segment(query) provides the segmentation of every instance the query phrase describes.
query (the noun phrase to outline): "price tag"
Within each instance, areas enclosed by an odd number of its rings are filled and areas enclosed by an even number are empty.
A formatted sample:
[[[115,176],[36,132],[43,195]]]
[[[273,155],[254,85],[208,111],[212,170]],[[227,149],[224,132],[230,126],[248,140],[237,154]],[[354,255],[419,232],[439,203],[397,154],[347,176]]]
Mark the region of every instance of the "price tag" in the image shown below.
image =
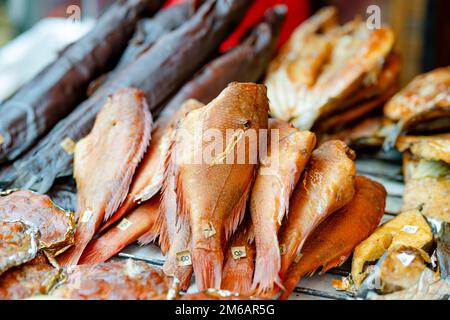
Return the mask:
[[[82,215],[81,219],[81,223],[87,223],[91,218],[93,214],[93,210],[91,209],[87,209]]]
[[[176,258],[178,266],[188,266],[192,265],[192,261],[190,251],[186,250],[184,251],[179,252],[176,254]]]
[[[416,256],[405,253],[400,253],[395,257],[406,267],[408,267],[414,259],[415,257]]]
[[[295,263],[298,263],[302,257],[304,255],[300,253],[295,259],[295,261],[294,259]]]
[[[118,224],[117,228],[121,230],[122,231],[126,231],[132,224],[132,222],[125,218]]]
[[[73,154],[75,150],[76,144],[71,138],[67,137],[62,141],[60,145],[67,154],[71,155]]]
[[[231,247],[231,251],[232,253],[233,259],[237,260],[243,258],[247,257],[246,252],[246,247],[244,246],[239,246],[237,247]]]
[[[0,133],[0,145],[2,145],[4,143],[5,139]]]
[[[216,234],[216,231],[213,226],[212,223],[208,222],[203,224],[203,233],[205,238],[209,238]]]
[[[286,250],[286,245],[282,244],[281,246],[280,244],[280,253],[281,255],[285,255],[287,251]]]
[[[410,234],[415,234],[417,232],[418,228],[417,226],[406,225],[402,228],[402,232],[403,231]]]

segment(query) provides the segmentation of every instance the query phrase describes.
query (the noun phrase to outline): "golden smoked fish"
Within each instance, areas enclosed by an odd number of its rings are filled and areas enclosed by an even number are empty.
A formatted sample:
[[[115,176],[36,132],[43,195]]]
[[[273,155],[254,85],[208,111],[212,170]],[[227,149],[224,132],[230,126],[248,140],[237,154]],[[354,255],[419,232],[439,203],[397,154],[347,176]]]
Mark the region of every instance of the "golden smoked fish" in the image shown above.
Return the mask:
[[[354,183],[356,172],[354,160],[355,156],[354,152],[341,141],[333,140],[324,143],[313,152],[307,167],[291,198],[289,212],[280,230],[279,240],[282,253],[280,274],[282,281],[291,264],[301,257],[301,252],[304,242],[315,228],[328,216],[345,205],[354,197]]]
[[[250,210],[255,230],[256,254],[256,261],[255,274],[253,286],[261,291],[272,289],[274,283],[281,284],[278,274],[280,269],[280,252],[277,235],[285,214],[289,209],[289,200],[304,168],[308,161],[316,143],[315,135],[308,131],[300,131],[283,120],[270,120],[269,125],[272,140],[276,138],[276,143],[271,142],[267,157],[263,158],[252,190],[250,201]]]
[[[362,241],[366,239],[375,229],[379,223],[384,213],[386,196],[386,191],[382,185],[367,178],[359,175],[355,180],[355,194],[352,200],[345,206],[338,211],[334,213],[322,223],[316,229],[307,240],[302,250],[302,256],[298,262],[293,264],[289,269],[287,277],[284,283],[285,290],[279,299],[287,299],[303,276],[313,274],[317,269],[321,267],[321,274],[334,267],[342,265],[350,255],[355,247]]]
[[[267,131],[268,123],[268,102],[265,86],[252,83],[231,83],[220,95],[205,107],[190,112],[178,127],[172,151],[176,157],[174,168],[176,183],[176,190],[180,216],[183,219],[189,218],[192,234],[192,259],[198,290],[210,288],[220,289],[223,261],[223,242],[229,239],[236,229],[243,217],[249,192],[257,169],[259,153],[258,149],[260,132],[264,132],[267,141]]]
[[[249,296],[253,293],[252,285],[255,266],[255,259],[256,251],[254,239],[254,228],[248,215],[246,219],[239,227],[232,239],[226,251],[223,272],[221,289],[230,291],[231,292],[237,292],[242,295]]]
[[[80,264],[92,264],[104,262],[111,258],[127,246],[135,242],[145,233],[153,233],[153,237],[157,239],[156,224],[156,220],[159,214],[160,199],[159,194],[150,200],[140,205],[132,211],[116,225],[98,238],[92,241],[86,248],[80,260]]]
[[[187,100],[172,116],[162,117],[155,122],[155,128],[152,133],[152,140],[133,178],[129,193],[123,203],[106,224],[102,227],[101,231],[106,229],[121,218],[140,203],[150,199],[161,190],[164,178],[164,163],[166,159],[172,134],[179,120],[183,118],[189,111],[202,107],[204,105],[194,100]]]
[[[137,166],[142,158],[150,141],[152,118],[145,99],[144,93],[136,89],[129,88],[120,90],[110,96],[106,104],[98,114],[93,128],[89,135],[76,144],[74,166],[74,176],[77,183],[79,220],[75,236],[75,245],[66,252],[61,258],[60,263],[64,265],[75,265],[102,222],[108,220],[126,197],[132,178]]]

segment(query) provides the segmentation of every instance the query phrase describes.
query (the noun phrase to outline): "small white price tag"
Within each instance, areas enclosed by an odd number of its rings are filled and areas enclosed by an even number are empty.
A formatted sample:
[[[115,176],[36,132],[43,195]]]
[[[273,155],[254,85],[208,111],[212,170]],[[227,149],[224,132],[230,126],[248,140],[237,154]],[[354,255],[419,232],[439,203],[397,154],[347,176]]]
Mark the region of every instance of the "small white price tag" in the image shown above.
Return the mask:
[[[178,266],[188,266],[192,265],[192,261],[190,251],[186,250],[187,251],[182,251],[177,253],[176,256],[176,258]]]
[[[209,238],[216,234],[216,231],[213,226],[211,222],[208,222],[203,224],[203,229],[202,227],[203,233],[205,238]]]
[[[0,134],[0,145],[2,145],[3,144],[5,140],[3,136]]]
[[[295,261],[294,259],[295,263],[298,263],[302,257],[304,255],[300,253],[295,259]]]
[[[132,224],[132,222],[125,218],[117,225],[117,228],[121,230],[122,231],[126,231]]]
[[[84,212],[81,217],[81,223],[87,223],[91,218],[93,214],[93,210],[92,209],[88,209],[85,211]]]
[[[281,246],[280,244],[280,253],[281,255],[285,255],[286,253],[286,245],[282,244]]]
[[[247,256],[246,253],[246,247],[244,246],[240,246],[236,247],[231,247],[231,254],[232,252],[233,259],[237,260],[243,258],[244,258]]]
[[[405,253],[401,253],[397,254],[397,259],[406,267],[408,267],[414,259],[415,257],[416,256]]]
[[[71,138],[67,137],[62,141],[60,145],[67,154],[71,155],[73,154],[75,150],[76,144]]]
[[[418,228],[417,226],[407,225],[406,225],[402,228],[402,232],[403,231],[410,234],[415,234],[417,232]]]

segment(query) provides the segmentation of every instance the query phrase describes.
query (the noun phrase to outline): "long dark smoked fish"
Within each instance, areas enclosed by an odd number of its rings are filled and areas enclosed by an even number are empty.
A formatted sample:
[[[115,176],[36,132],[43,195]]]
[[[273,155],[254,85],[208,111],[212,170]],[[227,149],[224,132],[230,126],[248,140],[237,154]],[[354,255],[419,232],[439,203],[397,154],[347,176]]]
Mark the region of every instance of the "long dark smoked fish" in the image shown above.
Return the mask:
[[[230,1],[226,0],[206,1],[193,17],[182,26],[158,40],[152,48],[140,56],[134,63],[127,67],[100,88],[87,100],[66,118],[59,123],[37,146],[28,152],[26,156],[15,165],[15,172],[10,173],[8,180],[12,180],[12,185],[35,190],[42,193],[48,191],[56,177],[70,175],[72,171],[73,144],[87,134],[92,127],[96,114],[104,103],[107,96],[120,88],[129,87],[135,87],[140,89],[145,93],[150,110],[154,110],[188,79],[205,61],[229,33],[231,29],[242,17],[250,3],[245,0]]]
[[[145,12],[154,11],[160,7],[164,1],[160,0],[128,0],[119,1],[109,9],[99,21],[95,28],[79,41],[65,49],[57,60],[42,71],[36,77],[23,87],[9,100],[0,106],[0,142],[0,163],[16,158],[30,147],[60,120],[72,111],[86,96],[86,88],[90,82],[113,66],[125,48],[135,29],[138,21]]]

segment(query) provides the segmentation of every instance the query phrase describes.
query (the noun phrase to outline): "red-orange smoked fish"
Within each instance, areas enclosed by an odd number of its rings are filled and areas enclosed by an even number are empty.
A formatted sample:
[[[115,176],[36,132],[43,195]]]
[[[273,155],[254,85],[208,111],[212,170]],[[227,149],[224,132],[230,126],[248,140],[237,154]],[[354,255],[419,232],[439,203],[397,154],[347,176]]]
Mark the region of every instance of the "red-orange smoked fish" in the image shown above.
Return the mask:
[[[99,238],[92,241],[90,243],[86,248],[80,260],[80,264],[93,264],[107,261],[108,260],[127,246],[138,240],[140,236],[147,232],[153,233],[155,239],[157,236],[155,228],[156,224],[156,220],[159,214],[160,197],[157,195],[150,200],[140,205],[132,211],[119,223],[109,230]]]
[[[93,129],[89,135],[77,143],[74,161],[74,176],[77,183],[78,195],[78,205],[79,219],[75,236],[75,246],[69,249],[61,258],[60,263],[64,265],[76,265],[85,248],[92,238],[103,220],[108,220],[126,197],[134,173],[148,146],[150,139],[152,120],[143,92],[131,88],[120,90],[110,96],[106,104],[98,114]]]
[[[328,216],[348,203],[354,195],[354,181],[356,172],[354,160],[355,156],[354,152],[342,141],[332,140],[323,144],[313,152],[306,169],[291,198],[289,212],[280,230],[279,242],[282,249],[280,274],[282,281],[291,263],[300,257],[300,253],[304,242],[314,229]]]
[[[173,132],[179,120],[185,116],[190,111],[204,106],[195,100],[187,100],[172,116],[160,117],[155,124],[155,129],[152,133],[152,141],[139,166],[134,177],[128,194],[124,202],[114,214],[108,222],[102,227],[101,231],[104,230],[121,218],[139,203],[143,202],[151,198],[160,191],[163,183],[165,163],[169,146]]]
[[[337,212],[333,214],[322,223],[316,229],[307,240],[302,250],[302,256],[298,263],[294,263],[289,269],[287,278],[284,284],[285,290],[279,299],[287,299],[292,292],[302,276],[314,273],[318,268],[322,267],[321,274],[332,268],[343,264],[347,259],[357,245],[368,237],[375,229],[379,223],[384,213],[385,206],[386,192],[382,185],[365,177],[359,176],[355,180],[355,194],[353,199],[345,206]]]
[[[172,152],[176,155],[175,169],[177,199],[181,218],[189,218],[193,238],[192,249],[193,264],[198,290],[210,288],[220,288],[223,262],[222,241],[229,239],[236,229],[243,217],[248,196],[256,171],[259,153],[258,149],[260,129],[268,129],[268,102],[265,86],[251,83],[232,83],[215,99],[203,108],[192,111],[185,117],[178,128]],[[225,139],[227,130],[229,138]]]
[[[221,289],[226,290],[248,296],[252,295],[252,284],[255,267],[255,259],[256,251],[254,239],[254,228],[248,215],[246,220],[242,223],[231,240],[230,244],[226,250],[222,279]]]
[[[285,214],[289,209],[289,199],[312,152],[316,143],[315,135],[308,131],[300,131],[283,120],[271,120],[268,125],[272,135],[272,139],[276,139],[277,143],[269,145],[268,156],[262,159],[260,168],[252,190],[250,201],[250,209],[255,230],[256,252],[256,261],[255,274],[253,286],[262,292],[272,289],[274,283],[281,284],[278,274],[280,269],[280,252],[277,235]]]

